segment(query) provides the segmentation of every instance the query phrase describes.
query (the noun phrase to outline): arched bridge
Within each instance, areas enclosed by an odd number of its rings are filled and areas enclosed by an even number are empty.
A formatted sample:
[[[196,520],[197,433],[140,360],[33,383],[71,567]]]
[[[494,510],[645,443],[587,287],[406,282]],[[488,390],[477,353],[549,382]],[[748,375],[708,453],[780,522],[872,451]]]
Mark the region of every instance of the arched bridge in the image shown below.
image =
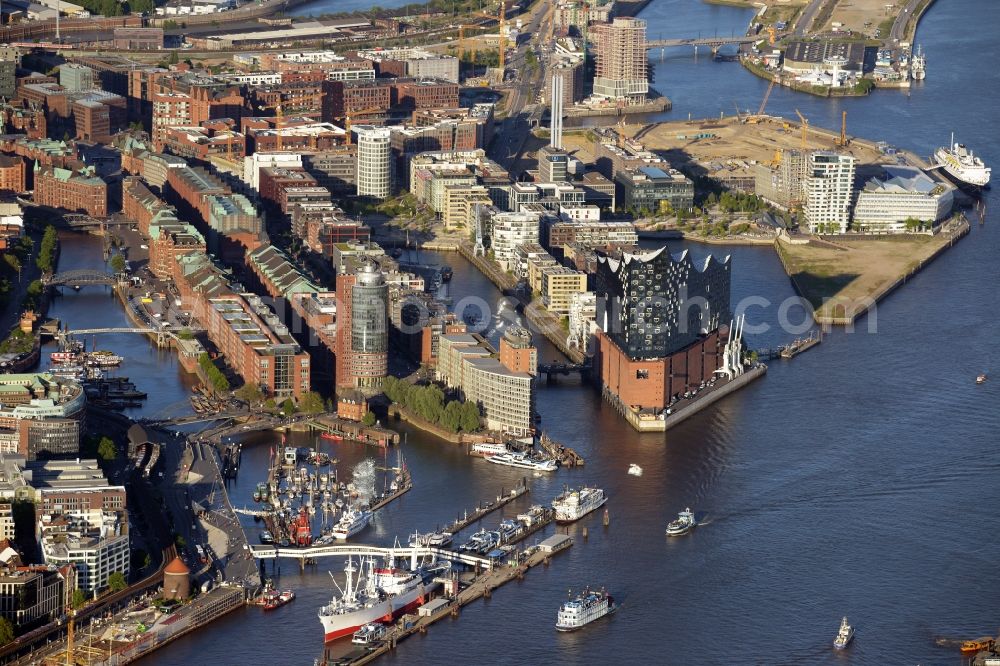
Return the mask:
[[[52,287],[67,286],[74,287],[81,286],[102,285],[115,286],[119,281],[118,276],[101,271],[92,269],[81,269],[60,272],[52,275],[43,276],[42,281],[43,285]]]

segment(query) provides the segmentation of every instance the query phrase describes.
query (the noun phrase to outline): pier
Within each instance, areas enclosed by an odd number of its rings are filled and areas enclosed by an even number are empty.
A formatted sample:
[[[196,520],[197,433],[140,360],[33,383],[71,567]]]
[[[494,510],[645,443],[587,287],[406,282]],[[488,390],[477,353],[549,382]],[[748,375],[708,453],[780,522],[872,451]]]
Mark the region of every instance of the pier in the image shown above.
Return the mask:
[[[484,517],[508,504],[529,491],[526,480],[522,478],[521,482],[508,493],[504,493],[503,488],[493,503],[488,501],[484,506],[482,502],[471,514],[467,512],[463,517],[457,518],[455,522],[443,529],[454,534],[461,530],[478,521]]]
[[[429,626],[446,617],[457,618],[461,608],[483,597],[489,598],[495,590],[513,580],[521,580],[529,570],[541,564],[548,565],[553,556],[573,546],[573,539],[565,535],[556,535],[519,553],[515,553],[507,560],[475,576],[453,594],[438,598],[445,601],[425,605],[416,615],[405,615],[392,627],[384,640],[376,647],[367,651],[345,646],[341,649],[350,650],[337,657],[328,654],[323,664],[327,666],[335,663],[353,666],[362,666],[394,650],[399,642],[417,633],[424,634]],[[461,581],[453,581],[460,587]]]

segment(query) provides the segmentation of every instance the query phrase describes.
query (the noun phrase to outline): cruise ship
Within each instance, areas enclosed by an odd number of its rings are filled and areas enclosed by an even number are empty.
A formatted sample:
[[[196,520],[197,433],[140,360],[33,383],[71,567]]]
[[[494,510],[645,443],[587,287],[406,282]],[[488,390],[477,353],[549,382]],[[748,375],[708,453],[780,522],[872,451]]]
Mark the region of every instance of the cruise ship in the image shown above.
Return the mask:
[[[567,490],[554,500],[552,505],[555,512],[555,518],[558,523],[566,523],[573,522],[604,505],[608,499],[603,490],[598,488],[585,487],[578,490]]]
[[[436,584],[431,581],[448,568],[448,563],[418,569],[413,562],[410,570],[397,568],[391,557],[387,567],[376,567],[374,559],[369,558],[361,563],[362,573],[349,557],[345,569],[346,578],[343,589],[333,580],[340,594],[334,596],[329,604],[320,608],[318,617],[323,627],[325,643],[347,636],[351,636],[363,626],[375,622],[390,622],[423,604]],[[359,573],[356,581],[354,573]]]
[[[604,591],[592,591],[587,589],[580,594],[561,605],[557,615],[556,630],[564,632],[574,631],[581,628],[587,624],[613,612],[616,608],[613,598]]]
[[[556,471],[558,466],[555,460],[551,459],[534,457],[524,453],[513,452],[494,455],[486,456],[487,461],[495,464],[539,471]]]
[[[963,144],[955,143],[953,133],[950,147],[940,147],[935,151],[934,158],[936,164],[941,167],[945,173],[960,184],[968,185],[974,188],[984,188],[988,186],[991,174],[991,169],[985,165],[981,158],[977,157]]]
[[[355,535],[364,529],[369,524],[373,514],[371,511],[354,509],[348,509],[343,515],[338,523],[333,528],[331,532],[335,539],[345,540]]]

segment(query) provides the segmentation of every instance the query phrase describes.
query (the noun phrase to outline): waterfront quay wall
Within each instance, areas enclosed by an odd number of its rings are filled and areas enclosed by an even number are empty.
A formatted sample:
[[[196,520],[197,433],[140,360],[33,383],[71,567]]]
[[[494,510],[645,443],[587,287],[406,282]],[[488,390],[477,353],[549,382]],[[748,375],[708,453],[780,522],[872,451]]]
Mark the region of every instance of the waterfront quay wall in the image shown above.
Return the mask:
[[[693,416],[727,396],[766,374],[767,366],[763,364],[759,364],[746,371],[741,375],[721,385],[699,395],[687,404],[675,410],[663,419],[646,419],[640,418],[639,413],[626,406],[605,388],[603,392],[604,396],[622,415],[633,428],[640,432],[664,432]]]
[[[116,666],[131,663],[153,652],[168,643],[208,624],[245,604],[245,592],[240,588],[217,588],[198,598],[188,606],[175,613],[182,614],[176,621],[155,626],[148,631],[137,641],[127,646],[119,652],[113,653],[109,659],[103,662],[101,666]]]

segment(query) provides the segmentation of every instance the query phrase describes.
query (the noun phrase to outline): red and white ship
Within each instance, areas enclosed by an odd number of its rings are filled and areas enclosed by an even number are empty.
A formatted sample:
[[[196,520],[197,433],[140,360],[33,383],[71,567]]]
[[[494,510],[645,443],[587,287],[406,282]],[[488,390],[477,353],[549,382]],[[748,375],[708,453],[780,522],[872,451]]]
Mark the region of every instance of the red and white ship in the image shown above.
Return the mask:
[[[450,565],[446,563],[436,567],[408,570],[396,567],[391,557],[387,567],[376,567],[373,558],[364,559],[361,564],[368,573],[360,573],[356,582],[353,575],[359,571],[350,557],[345,566],[346,581],[343,588],[338,587],[340,595],[335,595],[329,604],[320,608],[318,616],[324,630],[324,641],[329,642],[354,634],[361,626],[374,622],[390,623],[426,602],[428,595],[437,585],[430,580]]]
[[[57,363],[69,363],[74,362],[78,359],[79,355],[76,351],[58,351],[56,352],[51,352],[50,357],[51,361]]]

